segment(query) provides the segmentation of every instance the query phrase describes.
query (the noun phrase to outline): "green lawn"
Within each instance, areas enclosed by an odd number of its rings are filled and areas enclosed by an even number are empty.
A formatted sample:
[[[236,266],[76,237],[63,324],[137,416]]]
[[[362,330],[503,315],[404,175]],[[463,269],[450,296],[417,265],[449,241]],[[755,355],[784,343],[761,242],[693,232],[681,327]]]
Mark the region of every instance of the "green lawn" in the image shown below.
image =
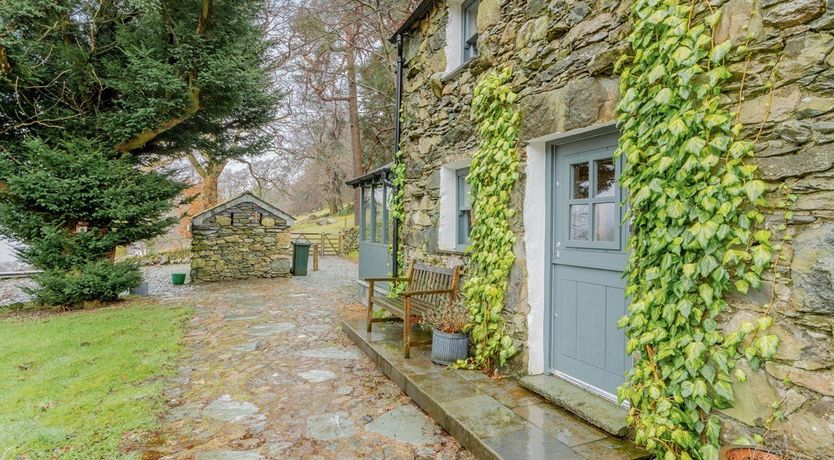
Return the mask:
[[[303,232],[326,233],[334,234],[346,228],[354,226],[354,216],[352,212],[345,214],[329,216],[326,210],[321,210],[310,214],[298,216],[295,224],[290,229],[291,232]],[[336,222],[326,225],[318,225],[317,222],[322,219],[331,219]]]
[[[0,458],[37,458],[106,459],[123,457],[119,447],[126,435],[133,439],[154,428],[164,404],[162,376],[170,375],[175,369],[175,359],[182,351],[181,341],[186,321],[191,315],[191,309],[130,302],[127,306],[59,314],[37,319],[0,319]]]

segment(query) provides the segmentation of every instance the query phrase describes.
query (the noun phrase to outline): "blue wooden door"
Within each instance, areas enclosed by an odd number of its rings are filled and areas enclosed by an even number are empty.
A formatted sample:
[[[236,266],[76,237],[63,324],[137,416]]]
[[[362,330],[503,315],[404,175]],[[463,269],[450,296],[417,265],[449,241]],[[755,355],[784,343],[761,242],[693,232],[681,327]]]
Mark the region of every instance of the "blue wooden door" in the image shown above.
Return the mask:
[[[631,364],[631,358],[625,354],[625,334],[615,324],[626,312],[623,273],[626,263],[625,243],[628,229],[621,224],[623,213],[621,202],[623,198],[618,179],[623,162],[613,157],[617,144],[617,134],[613,133],[553,146],[551,248],[550,371],[604,396],[612,398]]]

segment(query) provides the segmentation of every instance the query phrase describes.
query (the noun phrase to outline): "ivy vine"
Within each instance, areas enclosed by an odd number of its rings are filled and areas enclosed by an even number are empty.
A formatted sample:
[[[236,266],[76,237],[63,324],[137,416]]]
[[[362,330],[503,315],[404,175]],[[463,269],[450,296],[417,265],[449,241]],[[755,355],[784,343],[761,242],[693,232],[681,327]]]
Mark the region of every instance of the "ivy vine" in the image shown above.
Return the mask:
[[[402,150],[398,150],[394,156],[394,162],[391,169],[392,177],[391,181],[393,186],[394,193],[389,208],[389,214],[391,218],[397,221],[400,231],[404,228],[405,217],[404,202],[405,172],[406,168],[404,163]],[[407,288],[407,283],[401,282],[395,282],[390,284],[390,294],[395,297],[399,297]],[[404,251],[401,244],[396,255],[398,266],[401,271],[405,262]],[[392,276],[400,276],[400,273],[393,273]],[[389,252],[394,250],[389,244]]]
[[[733,290],[743,293],[760,287],[763,272],[771,265],[775,248],[763,214],[765,183],[757,179],[756,166],[746,162],[753,154],[753,143],[740,137],[742,126],[735,123],[734,115],[720,105],[722,85],[732,74],[724,64],[732,42],[714,43],[713,32],[721,13],[710,10],[704,19],[696,19],[694,7],[674,0],[636,0],[631,9],[632,31],[628,38],[634,53],[619,60],[621,99],[617,107],[621,133],[618,155],[625,155],[627,165],[622,174],[622,186],[629,191],[627,221],[630,229],[626,295],[631,299],[627,314],[618,324],[627,331],[627,352],[637,357],[617,397],[630,403],[628,421],[635,428],[636,442],[665,460],[718,459],[720,420],[712,411],[732,406],[734,398],[731,378],[743,383],[747,375],[737,364],[743,356],[754,371],[777,351],[778,337],[766,333],[773,321],[767,314],[754,323],[744,322],[738,331],[723,333],[716,317],[727,308],[726,295]]]
[[[475,88],[472,103],[472,118],[478,123],[479,147],[472,160],[467,181],[472,185],[473,207],[473,224],[470,236],[470,257],[464,291],[470,314],[470,323],[468,327],[475,350],[474,357],[469,360],[469,366],[493,370],[497,366],[503,366],[516,351],[512,339],[506,333],[502,317],[510,270],[515,260],[513,248],[516,239],[509,222],[516,212],[511,208],[510,195],[519,176],[517,150],[520,113],[512,107],[519,96],[510,89],[511,69],[504,68],[487,74]]]

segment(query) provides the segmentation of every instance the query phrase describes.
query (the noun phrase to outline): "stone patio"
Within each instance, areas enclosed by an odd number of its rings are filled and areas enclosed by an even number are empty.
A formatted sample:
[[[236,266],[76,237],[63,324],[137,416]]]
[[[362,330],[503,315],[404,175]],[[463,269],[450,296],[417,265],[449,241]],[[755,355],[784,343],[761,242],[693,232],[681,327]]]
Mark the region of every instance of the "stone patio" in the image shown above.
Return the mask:
[[[166,386],[167,410],[163,415],[160,430],[150,442],[136,449],[142,459],[247,460],[266,459],[339,459],[360,458],[383,459],[472,459],[472,455],[424,413],[338,329],[343,310],[355,302],[356,265],[340,258],[323,258],[320,272],[309,272],[309,276],[286,279],[188,285],[180,287],[168,286],[164,292],[156,291],[162,301],[176,305],[193,305],[197,308],[186,335],[187,357]]]
[[[342,322],[342,329],[380,368],[394,382],[424,410],[463,445],[478,458],[515,460],[534,459],[589,459],[624,460],[648,458],[648,454],[626,441],[612,436],[569,413],[554,406],[509,378],[494,380],[477,371],[458,370],[436,365],[430,361],[430,346],[412,346],[410,360],[402,357],[402,325],[397,323],[376,323],[369,341],[365,319],[355,314]],[[427,333],[415,328],[414,333],[419,336]],[[428,337],[415,337],[415,340],[423,340]]]

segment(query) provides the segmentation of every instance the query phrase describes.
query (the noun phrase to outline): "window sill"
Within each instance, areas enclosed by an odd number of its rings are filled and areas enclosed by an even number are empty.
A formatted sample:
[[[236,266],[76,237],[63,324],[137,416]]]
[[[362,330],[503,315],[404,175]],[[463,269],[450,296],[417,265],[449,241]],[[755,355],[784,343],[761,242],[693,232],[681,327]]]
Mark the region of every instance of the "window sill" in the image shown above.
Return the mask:
[[[478,55],[467,60],[451,71],[442,76],[441,81],[445,83],[458,77],[468,69],[474,65],[474,63],[478,61]]]
[[[471,253],[469,252],[464,250],[452,249],[439,249],[438,248],[437,253],[443,255],[448,255],[461,256],[465,257],[469,255]]]

